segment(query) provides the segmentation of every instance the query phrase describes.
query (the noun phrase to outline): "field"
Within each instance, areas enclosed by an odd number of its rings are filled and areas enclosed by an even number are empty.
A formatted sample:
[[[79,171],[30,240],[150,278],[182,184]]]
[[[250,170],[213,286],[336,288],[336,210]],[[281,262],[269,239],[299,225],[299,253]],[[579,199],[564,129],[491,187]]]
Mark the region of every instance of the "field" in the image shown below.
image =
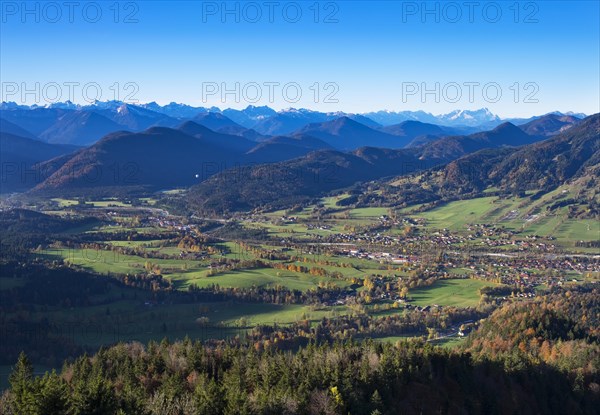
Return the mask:
[[[143,271],[145,263],[150,263],[153,265],[158,265],[161,269],[181,271],[199,269],[203,265],[198,261],[185,261],[174,259],[163,259],[145,258],[138,256],[121,254],[113,251],[92,249],[68,249],[48,249],[39,255],[49,258],[61,258],[73,265],[101,274],[116,273],[123,274],[139,272]]]
[[[314,309],[309,306],[291,304],[287,305],[223,302],[186,304],[150,305],[129,300],[116,302],[106,305],[90,307],[82,307],[69,311],[58,310],[45,312],[43,316],[33,312],[32,317],[46,318],[57,330],[65,335],[72,336],[72,340],[77,344],[90,347],[98,347],[104,344],[122,341],[137,341],[146,342],[150,340],[160,341],[163,337],[174,338],[181,338],[188,336],[193,339],[224,338],[237,335],[243,336],[245,332],[258,324],[284,325],[303,320],[317,322],[323,318],[346,313],[345,307],[332,307],[320,309]]]
[[[421,306],[434,305],[464,307],[475,307],[479,302],[479,289],[487,286],[491,286],[495,284],[489,282],[471,279],[446,279],[437,281],[431,286],[418,288],[409,290],[409,297],[412,301],[411,303]]]
[[[326,198],[297,212],[281,211],[245,215],[235,219],[241,227],[221,228],[219,222],[207,225],[201,217],[194,221],[147,206],[136,208],[127,200],[87,201],[84,207],[76,199],[55,199],[50,208],[53,215],[96,215],[99,219],[89,225],[65,229],[53,245],[43,244],[30,252],[35,258],[52,261],[63,259],[66,264],[108,277],[116,275],[144,275],[159,274],[172,284],[166,290],[186,291],[217,286],[235,291],[277,287],[301,291],[320,301],[320,305],[280,304],[281,298],[273,302],[237,300],[233,296],[223,301],[206,293],[164,295],[129,280],[128,285],[113,284],[109,291],[92,297],[86,305],[33,307],[28,310],[27,321],[36,322],[47,321],[55,331],[53,335],[91,350],[121,341],[141,341],[184,338],[205,339],[243,337],[256,325],[288,325],[302,320],[315,325],[323,319],[347,315],[366,315],[373,319],[412,314],[410,309],[397,306],[398,290],[410,287],[407,278],[426,278],[432,274],[428,258],[413,246],[439,246],[449,234],[453,239],[448,250],[459,251],[465,242],[469,224],[488,224],[524,232],[507,238],[505,232],[495,233],[490,238],[522,239],[531,234],[554,236],[563,246],[574,247],[575,240],[597,240],[600,225],[592,221],[567,219],[567,206],[548,211],[545,207],[565,197],[562,192],[554,192],[533,203],[527,198],[500,199],[495,196],[453,202],[425,212],[415,213],[409,208],[394,212],[384,207],[357,208],[335,205],[348,194]],[[430,286],[408,289],[407,304],[421,307],[438,305],[446,308],[433,312],[452,313],[449,307],[477,307],[480,303],[479,289],[494,283],[462,277],[475,273],[497,272],[496,264],[481,269],[455,255],[433,274],[438,280]],[[438,333],[440,338],[428,342],[450,348],[461,344],[456,327]],[[393,342],[410,337],[428,337],[428,332],[391,331],[375,340]],[[572,284],[586,280],[583,272],[566,269],[560,277]],[[527,271],[545,287],[551,284],[538,269],[529,270],[529,264],[520,264],[520,271]],[[56,248],[77,234],[85,234],[84,242],[77,242],[72,246],[91,246],[95,248]],[[0,290],[18,289],[24,280],[0,278]],[[498,249],[515,250],[514,246],[505,241]],[[392,260],[396,255],[405,256],[407,261]],[[336,288],[350,289],[338,296]],[[248,229],[265,229],[262,234]],[[443,228],[450,229],[449,233],[436,231]],[[488,257],[480,256],[482,265]],[[141,202],[153,204],[149,198]],[[6,317],[16,317],[16,311]]]
[[[103,199],[105,200],[85,201],[85,205],[92,207],[130,207],[132,206],[131,202],[126,202],[115,199]],[[72,199],[58,198],[53,198],[50,200],[54,202],[61,208],[70,207],[80,204],[79,200]],[[153,205],[156,203],[156,199],[152,198],[142,198],[138,200],[149,205]]]
[[[600,239],[600,222],[592,219],[573,219],[567,217],[567,207],[558,208],[549,213],[546,208],[550,203],[570,196],[569,192],[564,189],[552,192],[533,202],[528,198],[521,198],[499,199],[495,197],[487,197],[451,202],[428,211],[412,215],[426,220],[427,227],[434,229],[440,229],[445,228],[456,231],[465,231],[468,224],[490,224],[503,227],[515,231],[523,231],[523,235],[537,235],[555,238],[560,244],[566,247],[573,247],[575,241],[591,241]]]
[[[349,285],[347,282],[323,277],[317,277],[307,274],[269,268],[252,269],[238,270],[227,272],[213,276],[207,277],[205,272],[174,274],[168,276],[173,281],[176,288],[181,289],[186,289],[189,285],[194,284],[201,288],[217,284],[223,287],[236,287],[241,288],[282,286],[292,290],[306,291],[315,287],[321,282],[329,282],[341,286]]]
[[[244,336],[245,332],[258,324],[285,325],[302,320],[308,320],[313,323],[320,321],[324,317],[333,317],[351,312],[346,306],[317,307],[299,304],[243,303],[235,301],[177,303],[157,301],[151,292],[129,287],[111,285],[109,291],[90,297],[90,305],[73,307],[53,306],[34,308],[28,311],[28,322],[45,322],[53,328],[52,335],[58,337],[66,337],[78,345],[94,349],[102,345],[111,344],[121,341],[139,341],[160,340],[165,337],[172,339],[188,336],[195,339],[224,338],[234,336]],[[9,289],[14,285],[11,281],[21,281],[20,279],[0,278],[0,289]],[[17,320],[7,326],[14,330],[21,330]],[[17,314],[7,313],[5,318],[10,319]]]
[[[451,202],[424,212],[411,213],[418,205],[397,210],[396,214],[424,220],[426,229],[431,231],[446,229],[456,232],[467,233],[469,224],[486,224],[501,227],[517,232],[522,236],[535,235],[554,238],[559,245],[565,248],[574,248],[575,241],[591,241],[600,239],[600,222],[592,219],[574,219],[568,217],[568,206],[556,208],[550,211],[546,208],[557,202],[575,197],[581,189],[574,185],[561,187],[533,201],[528,197],[499,198],[495,196],[491,196]],[[380,217],[390,215],[390,209],[381,207],[356,208],[336,206],[336,202],[348,196],[343,195],[322,198],[320,204],[329,210],[327,214],[314,218],[313,207],[306,208],[297,213],[288,214],[283,211],[272,212],[266,215],[272,222],[247,222],[243,225],[249,228],[265,228],[271,237],[293,238],[300,240],[324,237],[336,233],[347,233],[354,229],[378,223]],[[275,222],[287,214],[297,218],[297,222],[287,223]],[[391,229],[384,231],[388,234],[402,233],[402,229]],[[314,224],[310,229],[306,223]],[[583,248],[578,250],[584,252],[589,251]]]
[[[159,267],[163,276],[172,281],[176,289],[187,290],[190,285],[194,284],[200,288],[215,285],[223,287],[234,287],[241,288],[282,286],[291,290],[307,291],[325,283],[332,284],[342,288],[350,285],[346,279],[336,279],[324,276],[319,276],[268,267],[225,271],[209,276],[209,260],[164,259],[148,258],[132,255],[125,255],[114,251],[91,249],[56,249],[50,248],[36,255],[50,259],[61,258],[73,265],[101,274],[117,273],[122,274],[132,274],[144,271],[146,264],[150,264],[154,267]],[[340,271],[346,278],[367,276],[370,269],[358,270],[354,268],[347,268],[332,266],[319,266],[328,271]],[[165,254],[176,254],[181,251],[175,247],[165,247],[161,248],[143,248],[148,251],[155,251]],[[222,256],[226,258],[253,259],[247,252],[243,255],[232,249],[231,253]],[[118,242],[114,244],[129,247],[140,246],[142,242]],[[235,243],[229,242],[226,246],[235,247]],[[298,265],[308,265],[303,263],[294,263]],[[143,243],[152,243],[152,241],[144,241]]]

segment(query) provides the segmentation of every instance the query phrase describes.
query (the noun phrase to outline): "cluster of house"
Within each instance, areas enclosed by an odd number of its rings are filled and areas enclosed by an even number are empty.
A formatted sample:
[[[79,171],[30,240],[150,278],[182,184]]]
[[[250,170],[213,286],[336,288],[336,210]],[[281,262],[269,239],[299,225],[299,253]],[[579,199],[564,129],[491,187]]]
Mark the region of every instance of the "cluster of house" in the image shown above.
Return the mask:
[[[417,257],[408,255],[407,256],[394,254],[387,252],[369,252],[365,250],[361,249],[343,249],[338,252],[338,255],[354,258],[372,260],[389,262],[397,264],[413,262],[417,262]]]
[[[149,215],[148,220],[151,225],[163,228],[175,229],[180,231],[189,232],[193,229],[191,225],[184,225],[180,223],[177,219],[173,217],[169,218],[166,218],[150,216]]]

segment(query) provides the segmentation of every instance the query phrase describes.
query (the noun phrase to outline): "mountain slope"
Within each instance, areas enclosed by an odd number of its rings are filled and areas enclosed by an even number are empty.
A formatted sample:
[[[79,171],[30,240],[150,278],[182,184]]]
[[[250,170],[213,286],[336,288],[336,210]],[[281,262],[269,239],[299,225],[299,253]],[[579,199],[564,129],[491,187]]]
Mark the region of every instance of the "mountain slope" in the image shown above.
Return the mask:
[[[259,122],[277,114],[277,112],[267,106],[256,106],[250,105],[243,110],[227,109],[222,111],[223,115],[227,117],[236,123],[246,128],[253,128],[253,126]]]
[[[168,116],[136,105],[122,103],[117,108],[109,107],[105,109],[98,109],[95,111],[123,127],[119,128],[134,131],[141,131],[153,126],[173,127],[181,122],[179,120]]]
[[[382,131],[393,135],[410,138],[411,139],[424,135],[449,135],[448,131],[437,125],[433,124],[424,123],[417,121],[404,121],[403,123],[386,126],[380,129]]]
[[[494,188],[496,192],[513,193],[522,193],[528,190],[548,192],[574,179],[589,176],[586,182],[594,183],[593,176],[597,178],[600,171],[600,115],[594,115],[589,117],[562,133],[544,141],[521,147],[490,148],[467,155],[451,162],[444,167],[432,169],[417,176],[409,176],[393,180],[398,203],[410,203],[415,201],[408,200],[406,195],[421,195],[420,203],[444,198],[448,200],[478,196],[487,188]]]
[[[240,136],[252,141],[258,142],[263,141],[268,139],[269,137],[260,134],[254,130],[246,128],[242,126],[225,126],[215,130],[220,133],[225,134]]]
[[[3,132],[0,135],[0,158],[2,166],[2,177],[0,181],[0,193],[26,190],[42,182],[48,176],[48,171],[44,168],[40,168],[37,164],[41,162],[74,152],[77,148],[73,146],[48,144],[40,141]]]
[[[409,142],[405,147],[406,148],[422,147],[437,141],[442,138],[442,136],[432,135],[426,134],[428,135],[421,135],[416,137]]]
[[[211,129],[192,121],[186,121],[176,129],[190,135],[202,139],[204,142],[209,143],[231,150],[238,152],[245,152],[254,147],[256,143],[243,137],[235,135],[223,134],[219,132],[216,132]]]
[[[106,134],[124,129],[124,127],[95,112],[83,111],[74,111],[62,115],[54,124],[39,135],[40,139],[49,143],[62,144],[70,144],[82,146],[90,145],[95,142]]]
[[[216,112],[209,112],[205,113],[202,113],[193,118],[192,121],[196,123],[204,126],[214,131],[217,131],[222,128],[243,128],[238,124],[233,121],[224,115]]]
[[[375,147],[392,148],[400,148],[408,144],[409,140],[379,131],[375,130],[344,116],[331,121],[319,123],[310,124],[300,129],[295,133],[317,137],[333,147],[340,150],[352,150],[367,145]]]
[[[36,192],[69,191],[88,189],[83,191],[88,192],[95,188],[108,193],[121,189],[141,187],[155,189],[176,187],[190,185],[216,172],[235,164],[241,155],[221,146],[216,145],[200,137],[193,137],[180,131],[161,127],[154,127],[140,133],[119,132],[108,135],[90,147],[80,151],[49,178],[34,189]]]
[[[566,130],[577,124],[582,120],[574,116],[551,113],[535,119],[519,126],[523,131],[530,135],[548,137],[557,134]]]
[[[539,189],[537,188],[548,189],[553,188],[565,181],[582,173],[586,168],[594,166],[600,163],[600,115],[596,114],[587,118],[560,134],[550,139],[518,150],[500,161],[490,172],[489,177],[491,181],[504,188],[509,188],[518,190]]]
[[[274,136],[291,134],[292,133],[311,123],[323,122],[329,120],[327,114],[319,112],[301,109],[300,110],[292,109],[279,112],[268,118],[262,120],[253,126],[254,130],[261,134]]]
[[[355,114],[335,113],[335,117],[333,117],[333,119],[342,117],[346,117],[352,120],[371,128],[375,129],[379,129],[383,126],[382,125],[363,115],[357,114]]]
[[[0,117],[0,133],[12,134],[13,135],[31,139],[39,139],[35,135],[13,123]]]
[[[302,156],[317,150],[332,149],[332,147],[323,141],[314,137],[303,135],[297,135],[292,137],[282,136],[274,137],[257,145],[246,154],[251,162],[274,162],[286,160]]]
[[[4,110],[0,110],[0,117],[14,124],[36,136],[37,136],[49,128],[62,116],[73,111],[74,110],[68,110],[56,108],[38,108],[34,109],[26,109]]]
[[[470,153],[487,148],[491,148],[509,146],[519,146],[533,143],[540,140],[540,137],[534,137],[527,134],[517,127],[510,123],[504,123],[489,131],[481,132],[465,136],[455,136],[445,137],[426,145],[421,155],[421,159],[432,160],[449,161]]]
[[[438,199],[445,194],[464,195],[480,192],[491,185],[511,189],[514,182],[519,189],[548,187],[567,179],[583,169],[597,162],[599,141],[597,117],[588,119],[557,137],[541,142],[518,147],[511,146],[537,140],[511,124],[504,124],[489,132],[457,137],[448,137],[421,147],[396,150],[367,147],[348,153],[333,151],[318,151],[296,159],[274,164],[249,167],[233,181],[230,173],[223,172],[192,188],[187,196],[190,208],[202,211],[240,210],[258,208],[280,208],[307,201],[311,198],[329,191],[388,176],[407,176],[405,187],[397,186],[399,193],[416,195],[424,202]],[[449,150],[439,146],[444,142],[455,145]],[[425,171],[422,175],[412,176],[412,172]],[[432,167],[449,163],[445,167]]]
[[[241,172],[233,171],[220,173],[190,189],[187,198],[189,206],[195,210],[213,212],[243,210],[261,207],[272,209],[305,202],[311,198],[331,190],[346,187],[358,182],[402,173],[409,165],[411,169],[418,168],[419,162],[414,152],[407,150],[394,150],[374,148],[364,148],[351,153],[327,150],[312,152],[302,157],[278,163],[244,167]]]

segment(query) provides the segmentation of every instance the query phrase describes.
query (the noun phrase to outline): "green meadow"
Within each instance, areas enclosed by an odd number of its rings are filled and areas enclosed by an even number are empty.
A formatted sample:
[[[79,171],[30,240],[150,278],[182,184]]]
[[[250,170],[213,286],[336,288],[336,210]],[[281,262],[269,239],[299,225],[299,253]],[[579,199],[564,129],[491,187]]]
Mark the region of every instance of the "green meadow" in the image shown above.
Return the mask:
[[[485,197],[451,202],[422,213],[411,215],[426,220],[426,227],[433,229],[440,229],[445,228],[456,231],[466,231],[468,224],[491,224],[497,226],[501,226],[514,231],[522,231],[523,235],[536,235],[555,238],[562,245],[566,247],[573,247],[576,241],[590,241],[600,239],[600,222],[593,219],[575,219],[567,217],[568,207],[562,207],[548,213],[546,208],[553,196],[557,197],[557,190],[532,203],[528,198],[520,198],[500,199],[496,197]],[[569,196],[569,193],[562,193],[560,199]]]
[[[417,288],[409,290],[409,298],[412,300],[410,304],[415,304],[421,306],[434,305],[463,307],[475,307],[479,302],[480,297],[479,290],[484,287],[496,285],[494,283],[472,279],[443,279],[437,281],[431,286]]]

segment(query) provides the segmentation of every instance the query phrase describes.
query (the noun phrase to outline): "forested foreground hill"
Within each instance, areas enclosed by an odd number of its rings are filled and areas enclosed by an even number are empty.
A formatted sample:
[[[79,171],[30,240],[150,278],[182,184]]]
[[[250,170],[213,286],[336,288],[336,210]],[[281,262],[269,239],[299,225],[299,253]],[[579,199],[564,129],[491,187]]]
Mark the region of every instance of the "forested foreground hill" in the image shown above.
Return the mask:
[[[418,341],[383,344],[368,341],[361,343],[312,344],[295,352],[278,351],[275,347],[260,351],[250,347],[195,343],[190,341],[151,343],[146,347],[138,343],[124,344],[102,350],[92,357],[81,357],[71,364],[65,365],[60,375],[53,373],[35,379],[26,357],[21,356],[10,379],[12,388],[0,399],[0,411],[5,414],[394,414],[537,414],[544,413],[577,414],[596,413],[600,399],[597,288],[584,287],[571,291],[564,290],[542,299],[498,310],[472,335],[461,351],[450,351]]]

